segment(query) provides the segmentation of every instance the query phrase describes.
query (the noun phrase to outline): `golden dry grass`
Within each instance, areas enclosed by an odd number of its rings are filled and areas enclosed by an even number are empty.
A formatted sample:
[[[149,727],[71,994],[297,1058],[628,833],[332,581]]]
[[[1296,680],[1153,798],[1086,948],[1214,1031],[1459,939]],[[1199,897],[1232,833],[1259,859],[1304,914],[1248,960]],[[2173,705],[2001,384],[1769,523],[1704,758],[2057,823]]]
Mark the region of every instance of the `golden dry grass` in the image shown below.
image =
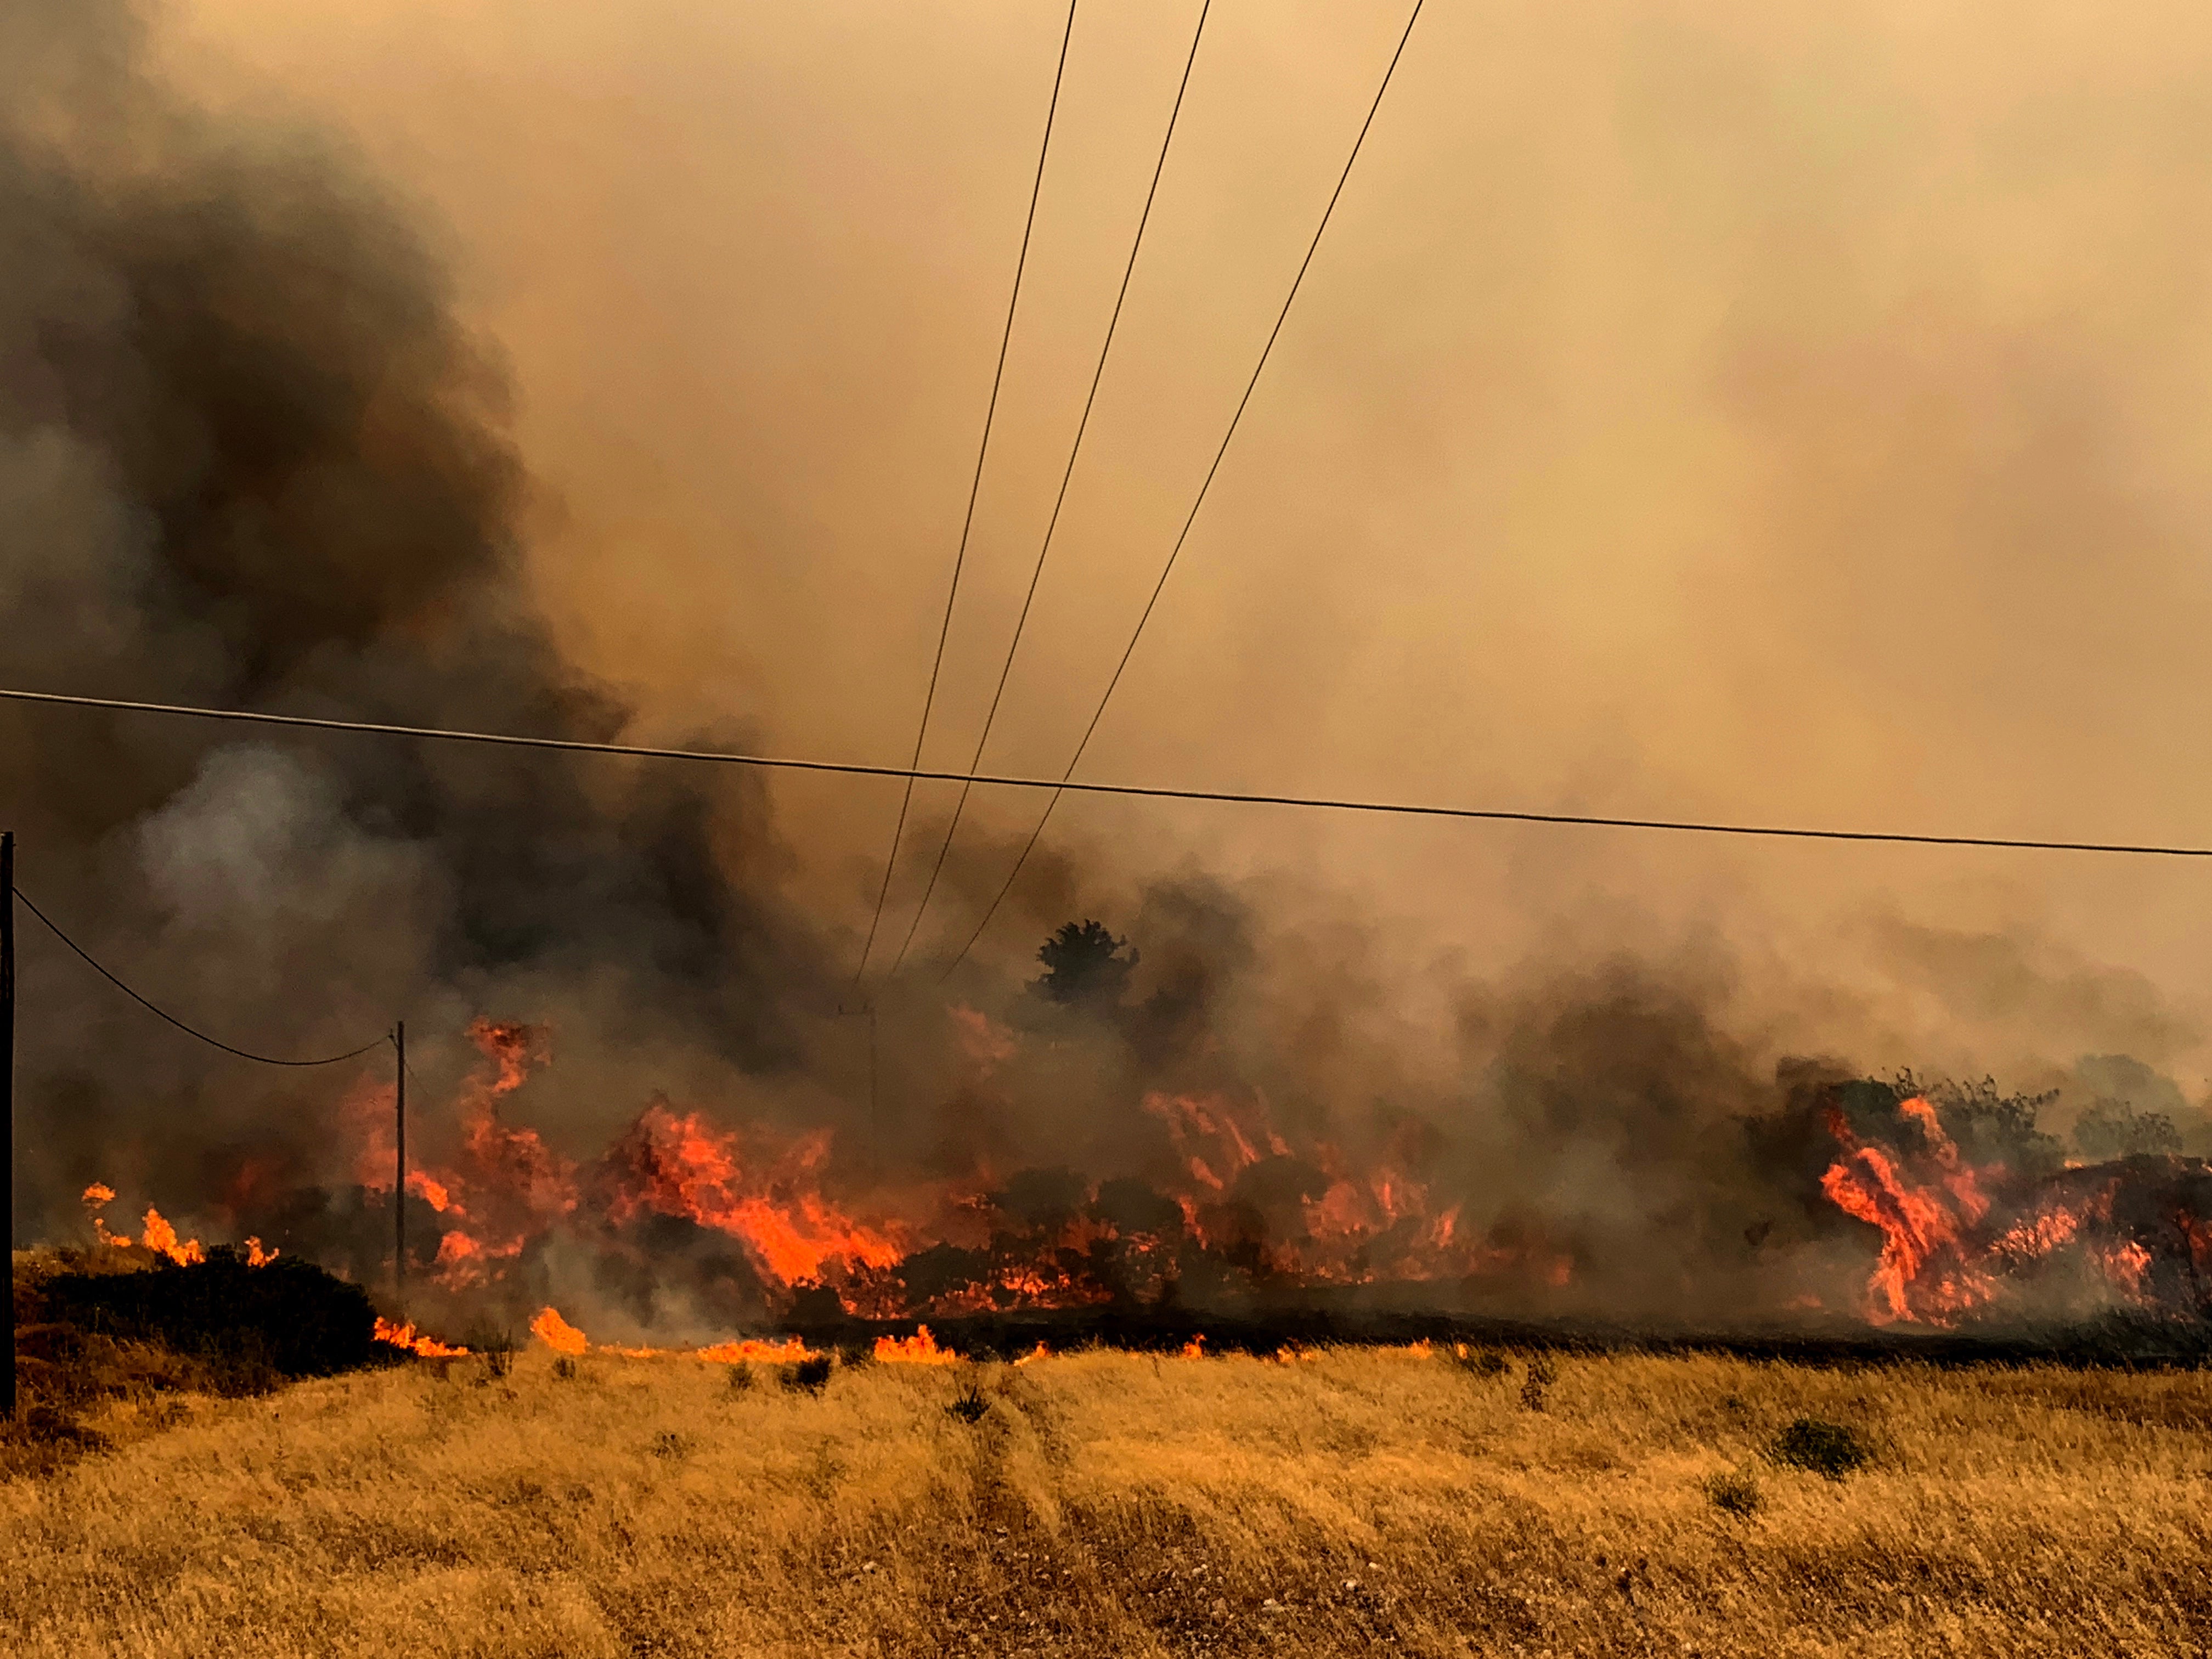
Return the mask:
[[[1093,1353],[978,1372],[988,1411],[971,1427],[948,1413],[957,1378],[945,1369],[883,1364],[838,1371],[821,1397],[728,1386],[726,1370],[687,1360],[590,1358],[567,1380],[541,1349],[499,1382],[470,1361],[307,1383],[258,1401],[192,1400],[182,1423],[132,1438],[126,1403],[107,1408],[118,1449],[0,1486],[0,1649],[14,1656],[481,1656],[1291,1653],[2112,1656],[2201,1653],[2212,1635],[2212,1377],[2027,1371],[1820,1370],[1709,1357],[1562,1358],[1542,1411],[1522,1404],[1521,1374],[1483,1380],[1442,1360],[1348,1350],[1294,1364]],[[1875,1466],[1839,1483],[1772,1464],[1764,1449],[1801,1414],[1854,1425],[1879,1447]],[[1716,1508],[1702,1483],[1726,1471],[1750,1472],[1764,1506],[1746,1519]]]

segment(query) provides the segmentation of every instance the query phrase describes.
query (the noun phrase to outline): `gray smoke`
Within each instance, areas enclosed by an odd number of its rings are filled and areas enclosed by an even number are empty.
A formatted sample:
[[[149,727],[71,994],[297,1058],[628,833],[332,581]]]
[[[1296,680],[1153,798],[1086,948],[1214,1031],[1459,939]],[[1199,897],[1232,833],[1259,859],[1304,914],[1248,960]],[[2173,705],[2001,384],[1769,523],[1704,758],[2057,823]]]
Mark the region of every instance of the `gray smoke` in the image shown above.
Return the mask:
[[[495,359],[453,321],[447,280],[404,216],[345,154],[313,132],[215,126],[167,96],[140,67],[140,21],[122,0],[33,0],[0,23],[0,611],[10,683],[69,692],[601,738],[621,734],[628,710],[563,662],[528,593],[515,528],[527,485],[502,428],[505,392]],[[756,781],[374,741],[307,741],[159,720],[11,706],[0,711],[0,811],[20,834],[24,890],[149,994],[237,1042],[279,1055],[327,1052],[386,1028],[396,1014],[464,1014],[512,985],[550,1000],[549,1016],[673,1037],[744,1070],[773,1071],[801,1060],[793,1016],[824,996],[817,942],[774,897],[772,834]],[[25,938],[26,1231],[43,1232],[83,1182],[179,1169],[179,1159],[330,1088],[230,1065],[149,1023],[40,938]],[[305,1145],[315,1136],[298,1117],[276,1119]]]

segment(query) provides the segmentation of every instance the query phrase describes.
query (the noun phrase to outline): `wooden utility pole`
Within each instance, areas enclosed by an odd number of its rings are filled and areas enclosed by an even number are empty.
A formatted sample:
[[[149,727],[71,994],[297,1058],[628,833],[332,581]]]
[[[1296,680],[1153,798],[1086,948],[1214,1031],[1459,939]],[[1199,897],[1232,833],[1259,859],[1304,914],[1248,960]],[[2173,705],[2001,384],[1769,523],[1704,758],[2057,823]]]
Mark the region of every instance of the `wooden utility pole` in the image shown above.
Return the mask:
[[[0,1352],[0,1414],[12,1419],[16,1411],[16,1376],[13,1274],[13,1156],[14,1147],[13,1079],[15,1007],[14,833],[0,831],[0,1240],[5,1243],[10,1269],[3,1351]]]
[[[395,1138],[395,1293],[402,1305],[395,1306],[395,1313],[404,1317],[404,1274],[406,1248],[404,1218],[407,1175],[405,1099],[407,1072],[404,1050],[404,1024],[397,1022],[393,1036],[396,1049]]]

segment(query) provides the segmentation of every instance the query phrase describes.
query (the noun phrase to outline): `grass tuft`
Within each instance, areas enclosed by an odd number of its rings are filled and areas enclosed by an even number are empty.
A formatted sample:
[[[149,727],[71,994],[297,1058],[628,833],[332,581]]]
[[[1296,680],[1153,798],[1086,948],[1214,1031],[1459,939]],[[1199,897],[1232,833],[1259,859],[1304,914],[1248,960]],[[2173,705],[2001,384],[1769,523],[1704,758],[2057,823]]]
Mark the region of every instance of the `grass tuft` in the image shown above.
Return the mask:
[[[1872,1462],[1873,1449],[1858,1433],[1846,1425],[1810,1418],[1798,1418],[1777,1437],[1769,1453],[1776,1462],[1814,1473],[1838,1482]]]
[[[1510,1373],[1510,1362],[1493,1349],[1459,1344],[1451,1354],[1451,1363],[1471,1376],[1482,1380],[1498,1379]]]
[[[971,1380],[959,1385],[954,1401],[945,1408],[949,1413],[962,1422],[973,1425],[987,1413],[988,1407],[982,1396],[980,1383]]]
[[[828,1355],[817,1355],[782,1367],[780,1380],[784,1389],[788,1392],[803,1392],[817,1395],[823,1392],[831,1375],[833,1363]]]
[[[1764,1495],[1753,1477],[1746,1472],[1732,1471],[1711,1476],[1704,1483],[1704,1491],[1713,1506],[1729,1515],[1747,1519],[1759,1512],[1765,1504]]]
[[[1524,1409],[1532,1412],[1540,1412],[1546,1409],[1546,1392],[1557,1377],[1555,1368],[1547,1356],[1536,1353],[1528,1359],[1520,1395],[1520,1403]]]

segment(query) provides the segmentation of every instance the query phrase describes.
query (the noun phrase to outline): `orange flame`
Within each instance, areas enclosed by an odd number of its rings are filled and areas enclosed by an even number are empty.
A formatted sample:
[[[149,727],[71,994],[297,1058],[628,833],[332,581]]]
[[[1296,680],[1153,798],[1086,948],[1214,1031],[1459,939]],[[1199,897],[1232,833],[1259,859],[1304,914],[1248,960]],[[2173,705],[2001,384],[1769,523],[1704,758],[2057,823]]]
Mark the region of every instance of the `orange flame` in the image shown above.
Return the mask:
[[[582,1331],[568,1322],[554,1307],[547,1306],[531,1321],[531,1334],[558,1354],[578,1358],[589,1352],[633,1358],[653,1358],[679,1352],[653,1347],[591,1343]],[[793,1363],[816,1357],[801,1339],[795,1337],[779,1341],[754,1339],[734,1340],[689,1351],[689,1357],[710,1363]]]
[[[708,1362],[730,1364],[753,1362],[766,1363],[795,1363],[815,1356],[801,1339],[794,1337],[780,1342],[755,1339],[736,1340],[694,1350],[696,1358]]]
[[[135,1245],[181,1267],[205,1261],[206,1249],[198,1239],[179,1240],[173,1226],[150,1205],[144,1216],[144,1229]],[[109,1248],[129,1249],[135,1246],[132,1237],[111,1231],[100,1211],[115,1198],[114,1189],[97,1181],[86,1187],[81,1196],[90,1212],[89,1218],[99,1243]],[[249,1267],[262,1267],[281,1254],[276,1249],[264,1247],[258,1237],[245,1240],[245,1251]]]
[[[2085,1194],[2077,1182],[2065,1199],[2048,1190],[2033,1196],[2033,1206],[1999,1230],[1991,1223],[1992,1189],[2002,1194],[2008,1173],[2000,1164],[1978,1170],[1965,1164],[1929,1099],[1917,1096],[1897,1103],[1899,1113],[1917,1127],[1920,1149],[1894,1152],[1858,1143],[1838,1109],[1828,1112],[1828,1128],[1844,1152],[1822,1176],[1822,1189],[1843,1211],[1881,1230],[1883,1246],[1867,1286],[1869,1316],[1879,1324],[1907,1320],[1942,1325],[2000,1293],[1999,1273],[2021,1269],[2070,1244],[2079,1244],[2117,1291],[2131,1299],[2142,1300],[2154,1257],[2138,1239],[2093,1243],[2084,1233],[2092,1224],[2112,1224],[2120,1177]]]
[[[400,1323],[379,1316],[374,1322],[374,1333],[375,1340],[428,1358],[453,1358],[466,1356],[471,1351],[465,1346],[449,1346],[427,1335],[420,1334],[412,1322]]]
[[[531,1334],[558,1354],[573,1357],[582,1356],[590,1346],[584,1334],[567,1322],[556,1309],[547,1305],[532,1319],[530,1325]]]
[[[206,1252],[198,1239],[179,1241],[173,1227],[150,1205],[144,1215],[144,1230],[140,1241],[143,1248],[180,1266],[204,1262]]]
[[[785,1285],[819,1279],[833,1263],[888,1268],[902,1258],[901,1244],[886,1232],[862,1225],[811,1188],[794,1191],[827,1158],[827,1134],[805,1137],[763,1169],[748,1169],[738,1134],[714,1128],[697,1111],[680,1115],[663,1102],[647,1108],[609,1158],[610,1176],[618,1184],[608,1205],[608,1218],[620,1224],[648,1212],[679,1218],[729,1234],[746,1244],[763,1267]]]
[[[1197,1359],[1204,1357],[1203,1351],[1204,1336],[1200,1334],[1194,1336],[1181,1350],[1182,1357],[1188,1359]]]
[[[957,1362],[959,1356],[951,1351],[939,1347],[927,1326],[923,1324],[914,1337],[901,1339],[886,1336],[877,1339],[873,1349],[874,1357],[878,1361],[933,1364],[951,1364]]]

